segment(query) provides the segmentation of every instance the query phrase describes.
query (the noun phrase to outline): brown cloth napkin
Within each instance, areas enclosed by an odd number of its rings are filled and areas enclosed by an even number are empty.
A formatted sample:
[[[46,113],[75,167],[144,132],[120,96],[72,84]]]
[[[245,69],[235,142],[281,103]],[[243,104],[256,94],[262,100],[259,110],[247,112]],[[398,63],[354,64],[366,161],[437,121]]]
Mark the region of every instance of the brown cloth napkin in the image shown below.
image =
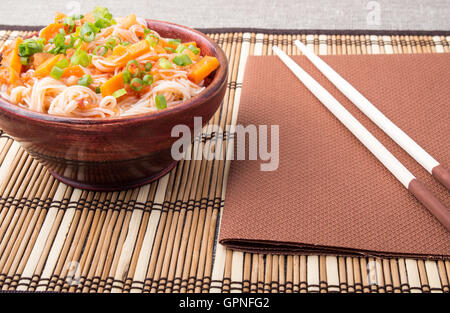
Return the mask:
[[[228,247],[253,252],[395,256],[446,258],[450,257],[450,234],[390,173],[303,85],[276,56],[248,57],[237,124],[279,125],[279,169],[269,172],[260,171],[261,161],[232,161],[220,231],[220,242]],[[389,118],[414,139],[443,165],[448,168],[450,164],[450,54],[378,55],[324,56],[324,60],[361,92]],[[343,95],[303,56],[293,56],[294,60],[328,90],[420,180],[449,208],[450,204],[450,193],[365,116]]]

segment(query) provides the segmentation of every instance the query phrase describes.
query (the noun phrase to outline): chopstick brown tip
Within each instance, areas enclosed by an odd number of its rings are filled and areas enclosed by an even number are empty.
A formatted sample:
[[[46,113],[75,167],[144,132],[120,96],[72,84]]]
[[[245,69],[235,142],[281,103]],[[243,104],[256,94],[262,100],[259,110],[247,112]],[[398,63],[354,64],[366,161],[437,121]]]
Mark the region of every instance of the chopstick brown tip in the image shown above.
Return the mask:
[[[414,178],[409,184],[408,189],[430,212],[431,214],[435,216],[438,221],[450,232],[450,211],[429,191],[421,182]]]
[[[443,185],[449,190],[450,190],[450,171],[446,168],[440,164],[440,165],[435,166],[432,170],[432,175]]]

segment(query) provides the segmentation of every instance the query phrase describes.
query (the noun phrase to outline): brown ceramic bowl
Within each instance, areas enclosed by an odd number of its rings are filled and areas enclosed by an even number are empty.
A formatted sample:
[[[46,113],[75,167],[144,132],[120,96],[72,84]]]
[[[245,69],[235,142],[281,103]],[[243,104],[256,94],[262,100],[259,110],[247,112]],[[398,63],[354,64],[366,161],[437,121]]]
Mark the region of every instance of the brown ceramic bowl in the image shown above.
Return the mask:
[[[180,104],[155,113],[116,118],[102,119],[69,118],[39,113],[19,107],[0,98],[0,128],[20,142],[27,152],[45,165],[57,179],[74,187],[95,190],[114,190],[132,188],[152,181],[165,174],[177,164],[171,156],[171,144],[179,138],[171,138],[171,130],[175,125],[184,124],[190,127],[192,134],[194,126],[194,117],[202,117],[202,123],[206,124],[221,104],[226,88],[228,65],[226,56],[219,46],[202,33],[186,27],[162,21],[147,20],[148,25],[164,37],[179,38],[184,42],[195,41],[201,50],[201,54],[215,56],[219,61],[220,67],[207,78],[207,86],[202,93]]]

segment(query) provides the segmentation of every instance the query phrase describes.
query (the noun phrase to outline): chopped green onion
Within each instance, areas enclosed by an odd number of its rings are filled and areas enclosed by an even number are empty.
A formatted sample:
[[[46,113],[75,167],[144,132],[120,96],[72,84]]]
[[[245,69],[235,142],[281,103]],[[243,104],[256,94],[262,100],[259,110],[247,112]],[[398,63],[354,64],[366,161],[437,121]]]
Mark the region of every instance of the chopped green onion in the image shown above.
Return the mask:
[[[71,64],[76,65],[80,65],[84,67],[87,67],[90,63],[90,58],[86,51],[79,49],[78,49],[71,58]]]
[[[75,22],[73,18],[69,16],[64,19],[64,24],[68,26],[69,28],[68,27],[69,32],[72,32],[75,26]]]
[[[18,48],[19,50],[19,56],[23,57],[27,57],[39,52],[42,52],[44,46],[43,39],[26,39],[21,44],[20,43]]]
[[[106,46],[112,50],[114,47],[121,43],[121,39],[117,36],[114,35],[114,36],[109,37],[109,38],[106,43]]]
[[[103,56],[108,52],[108,47],[105,45],[100,45],[102,46],[98,46],[94,49],[93,54],[98,55],[99,55],[98,52],[102,47],[103,49],[102,51],[101,49],[100,55]]]
[[[186,66],[190,64],[192,64],[192,60],[190,59],[189,55],[185,54],[181,54],[173,58],[172,62],[179,66]]]
[[[188,49],[190,49],[193,53],[197,55],[198,53],[199,55],[200,50],[201,49],[199,49],[193,45],[191,43],[188,47]]]
[[[168,39],[168,43],[176,45],[179,45],[181,43],[181,39]]]
[[[63,59],[61,60],[55,64],[55,66],[61,69],[63,69],[69,66],[69,61],[67,59]]]
[[[53,37],[52,42],[55,46],[54,48],[49,51],[49,53],[55,54],[59,54],[67,52],[66,51],[69,47],[69,45],[66,45],[65,42],[66,38],[65,37],[65,32],[61,33],[61,32],[57,34],[56,34],[54,38]]]
[[[60,68],[56,66],[54,66],[51,71],[50,74],[50,76],[56,79],[56,80],[60,80],[62,76],[63,72],[63,69]]]
[[[146,36],[146,40],[150,42],[149,43],[151,47],[155,47],[159,42],[159,38],[153,34],[150,34]]]
[[[141,79],[137,78],[133,78],[130,83],[130,88],[136,91],[138,91],[142,90],[143,86],[143,81]]]
[[[130,82],[131,78],[131,72],[128,70],[124,70],[122,73],[123,79],[125,84],[128,84]]]
[[[20,57],[21,64],[25,66],[28,65],[28,57]]]
[[[117,90],[113,93],[112,94],[113,97],[118,98],[128,93],[127,92],[124,88]]]
[[[146,35],[150,33],[151,30],[148,28],[144,28],[143,32],[144,30],[144,34],[146,34]]]
[[[145,74],[147,75],[144,75],[143,79],[143,83],[147,85],[151,85],[153,82],[153,76],[149,74]]]
[[[150,62],[146,62],[144,67],[146,72],[149,72],[152,68],[152,63]]]
[[[155,98],[155,103],[157,108],[159,109],[163,109],[167,108],[167,102],[164,95],[157,95]]]
[[[90,23],[84,23],[80,31],[80,37],[83,41],[88,42],[90,42],[94,40],[95,39],[95,35],[97,34],[99,30],[94,24]]]
[[[176,50],[174,50],[178,53],[182,53],[186,48],[185,46],[180,44],[181,45],[178,45]]]
[[[158,62],[159,62],[160,67],[164,69],[168,69],[172,68],[171,62],[168,60],[164,58],[160,58]]]
[[[112,20],[112,15],[106,7],[100,7],[98,6],[94,8],[93,13],[95,19],[98,20],[103,18],[107,20]]]
[[[128,41],[125,41],[121,43],[121,45],[126,46],[130,44]]]
[[[80,20],[85,16],[81,14],[76,14],[71,16],[73,20]]]
[[[91,76],[89,75],[85,75],[79,79],[78,84],[79,85],[87,87],[89,87],[90,84],[92,84],[93,80]]]
[[[131,60],[127,63],[126,70],[128,70],[129,71],[132,77],[139,77],[140,75],[140,68],[139,63],[135,60]],[[132,69],[132,67],[135,67],[136,69],[134,72]]]
[[[165,50],[169,52],[174,53],[175,51],[173,48],[169,47],[164,47]]]
[[[95,90],[96,93],[99,94],[101,93],[101,91],[100,87],[96,87]]]

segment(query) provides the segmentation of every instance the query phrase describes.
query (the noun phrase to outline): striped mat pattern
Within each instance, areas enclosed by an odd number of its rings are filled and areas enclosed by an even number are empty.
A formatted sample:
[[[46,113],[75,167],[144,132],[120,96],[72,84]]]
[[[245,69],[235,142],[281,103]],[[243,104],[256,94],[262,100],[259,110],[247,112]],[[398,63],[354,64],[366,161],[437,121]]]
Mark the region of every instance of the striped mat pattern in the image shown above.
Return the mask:
[[[183,161],[165,177],[151,184],[135,189],[118,192],[92,192],[74,189],[55,180],[48,171],[34,160],[6,133],[0,132],[0,289],[4,291],[117,292],[417,292],[449,292],[450,261],[435,261],[401,258],[385,259],[368,257],[312,256],[255,254],[232,251],[217,243],[221,212],[224,206],[224,199],[230,160],[199,160]],[[245,64],[248,56],[272,54],[271,46],[276,44],[289,54],[300,54],[292,42],[299,38],[318,54],[356,54],[449,53],[450,36],[402,35],[355,35],[294,33],[277,34],[228,31],[208,33],[225,51],[230,63],[228,87],[222,106],[187,152],[196,156],[203,144],[212,151],[229,147],[228,125],[236,124]],[[31,33],[26,31],[0,30],[0,45],[13,39]],[[216,134],[210,125],[220,125],[226,134]]]

